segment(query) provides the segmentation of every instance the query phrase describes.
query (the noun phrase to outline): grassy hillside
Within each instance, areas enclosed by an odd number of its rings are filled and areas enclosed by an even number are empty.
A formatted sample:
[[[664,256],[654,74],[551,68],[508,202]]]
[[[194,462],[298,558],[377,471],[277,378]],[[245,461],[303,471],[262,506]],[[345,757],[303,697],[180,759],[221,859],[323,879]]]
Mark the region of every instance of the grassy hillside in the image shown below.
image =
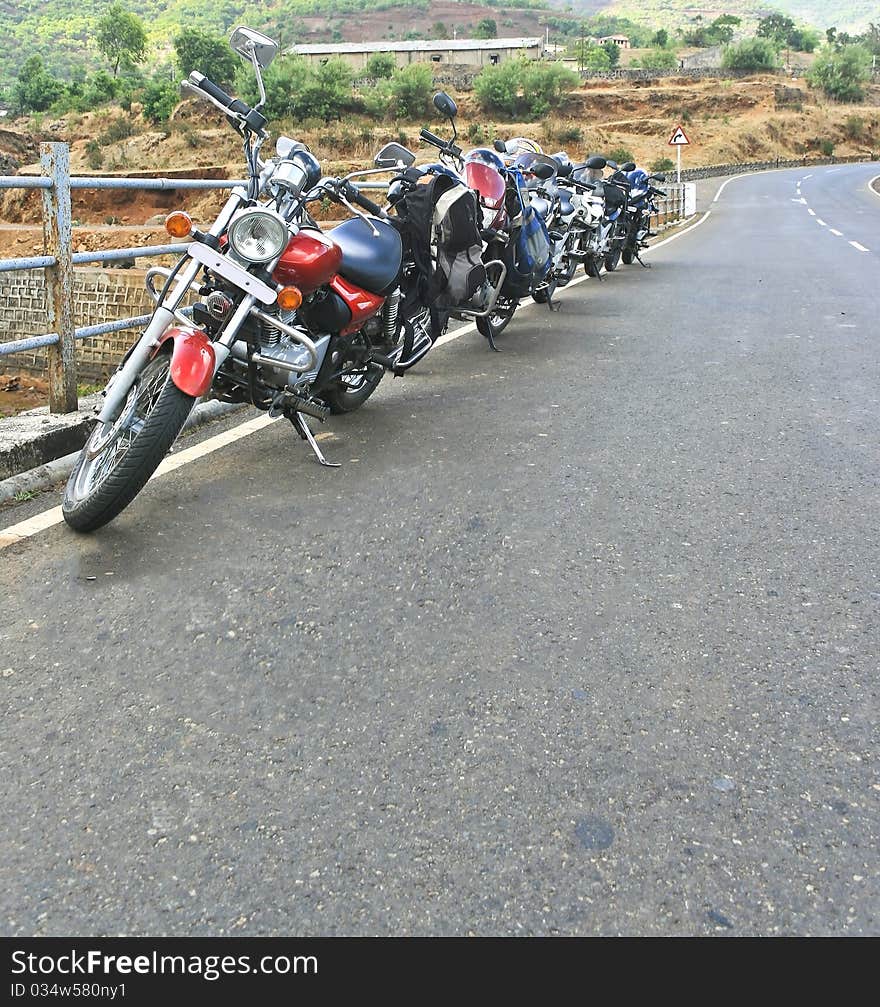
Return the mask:
[[[692,0],[612,0],[602,12],[626,17],[639,24],[655,25],[675,28],[693,25],[694,19],[700,15],[706,24],[724,13],[740,17],[746,27],[752,26],[762,17],[775,10],[783,12],[798,22],[809,24],[823,31],[830,26],[849,31],[863,31],[871,21],[880,22],[880,4],[875,0],[753,0],[704,0],[696,3]],[[573,0],[573,6],[577,10],[579,0]]]

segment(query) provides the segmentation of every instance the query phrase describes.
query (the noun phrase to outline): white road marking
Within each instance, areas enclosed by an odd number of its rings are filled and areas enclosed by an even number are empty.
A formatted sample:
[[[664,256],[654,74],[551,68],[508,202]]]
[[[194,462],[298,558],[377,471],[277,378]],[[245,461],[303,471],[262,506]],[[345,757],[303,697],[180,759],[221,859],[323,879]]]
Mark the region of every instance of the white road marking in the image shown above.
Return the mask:
[[[802,198],[792,198],[791,201],[799,204],[806,205],[806,199]]]
[[[258,417],[183,450],[172,454],[165,458],[151,478],[151,480],[162,476],[270,425],[277,418],[271,418],[265,413]],[[58,506],[4,529],[0,530],[0,549],[31,537],[63,521],[62,508]]]
[[[816,215],[814,210],[810,208],[808,208],[808,212],[810,215],[815,217]]]
[[[867,185],[868,191],[876,197],[880,198],[880,192],[874,187],[874,183],[880,180],[880,175],[877,175],[868,181]]]
[[[825,222],[819,218],[817,216],[816,218],[816,222],[821,226],[827,226]]]
[[[271,424],[275,420],[264,414],[166,458],[157,469],[152,478],[157,478],[186,464],[247,436]],[[64,521],[60,507],[55,507],[24,521],[0,530],[0,549],[33,536]],[[645,254],[672,242],[691,232],[706,221],[711,215],[711,211],[706,211],[696,222],[645,249]],[[435,345],[444,345],[476,329],[475,323],[469,323],[439,338]],[[735,180],[756,174],[747,172],[727,178],[719,187],[712,201],[717,202],[726,185]],[[586,281],[590,277],[582,276],[571,281],[565,289]],[[862,251],[869,251],[856,243],[850,242]],[[529,299],[525,307],[538,305]],[[813,176],[808,174],[805,179]]]
[[[842,232],[833,228],[829,228],[830,232],[831,233],[837,236],[843,236]]]
[[[850,241],[849,244],[853,247],[860,251],[865,252],[869,252],[869,249],[865,247],[856,241]]]
[[[807,175],[803,177],[803,180],[806,180],[813,177],[812,173]]]

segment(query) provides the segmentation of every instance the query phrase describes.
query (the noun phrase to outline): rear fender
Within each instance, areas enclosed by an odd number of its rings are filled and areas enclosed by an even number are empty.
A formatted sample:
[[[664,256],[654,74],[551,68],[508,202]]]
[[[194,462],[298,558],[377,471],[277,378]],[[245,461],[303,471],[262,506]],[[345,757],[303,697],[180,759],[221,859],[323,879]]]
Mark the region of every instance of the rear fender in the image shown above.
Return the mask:
[[[215,368],[215,353],[210,341],[203,330],[179,326],[168,327],[160,338],[156,354],[171,340],[172,341],[170,375],[175,386],[186,394],[195,397],[203,396],[212,384]]]

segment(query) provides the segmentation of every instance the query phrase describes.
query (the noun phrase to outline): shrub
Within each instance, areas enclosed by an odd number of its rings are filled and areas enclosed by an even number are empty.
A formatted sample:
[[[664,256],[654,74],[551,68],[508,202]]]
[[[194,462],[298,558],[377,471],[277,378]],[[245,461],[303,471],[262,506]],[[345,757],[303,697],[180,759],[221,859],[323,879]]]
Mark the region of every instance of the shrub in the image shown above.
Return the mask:
[[[422,63],[415,63],[394,72],[391,82],[391,107],[396,116],[402,118],[421,118],[429,114],[430,100],[433,87],[433,78],[430,66]]]
[[[41,57],[36,55],[30,57],[24,64],[18,75],[17,81],[13,89],[15,102],[19,110],[26,112],[33,111],[38,112],[46,110],[62,97],[65,91],[64,85],[55,79],[45,68]]]
[[[834,143],[829,139],[825,139],[820,142],[820,149],[823,155],[827,157],[833,156],[834,150]]]
[[[475,122],[469,125],[467,131],[468,141],[476,146],[481,146],[485,144],[487,137],[483,124]]]
[[[131,136],[135,130],[132,121],[127,117],[117,117],[109,122],[107,126],[98,138],[101,143],[105,145],[117,142]]]
[[[353,105],[352,84],[352,71],[344,60],[335,58],[316,68],[312,67],[300,56],[288,56],[275,61],[264,73],[266,96],[265,113],[269,119],[292,118],[300,120],[311,118],[323,121],[337,119]],[[258,100],[257,86],[252,71],[243,65],[235,75],[235,92],[252,105]]]
[[[486,110],[498,112],[511,117],[524,113],[533,118],[540,117],[563,102],[566,92],[578,84],[578,76],[558,62],[529,60],[524,57],[497,65],[484,68],[475,80],[474,88],[479,103]]]
[[[622,164],[629,161],[636,161],[635,157],[629,149],[622,147],[618,147],[610,151],[607,155],[609,159],[614,161],[619,164]]]
[[[367,61],[365,66],[364,75],[378,80],[391,78],[396,68],[396,60],[393,54],[389,53],[376,52],[371,55]]]
[[[665,172],[675,168],[675,163],[669,158],[664,156],[653,161],[649,166],[651,172]]]
[[[640,61],[637,61],[641,67],[648,69],[675,69],[678,65],[678,60],[674,52],[668,49],[657,47],[642,57]]]
[[[722,68],[751,71],[774,70],[778,64],[778,54],[772,42],[765,38],[748,38],[736,44],[725,47],[722,56]]]
[[[824,47],[807,75],[808,82],[813,86],[821,88],[827,96],[839,101],[858,102],[864,98],[864,86],[869,79],[871,56],[868,50],[858,45],[848,45],[838,49],[832,46]]]
[[[140,95],[144,117],[149,121],[155,124],[167,122],[179,99],[178,86],[167,80],[153,79],[147,83]]]
[[[87,142],[85,150],[88,166],[93,170],[97,170],[103,166],[103,152],[100,144],[96,139],[92,139]]]
[[[847,138],[854,141],[858,141],[864,138],[865,134],[865,122],[863,118],[857,115],[852,115],[847,117],[844,124],[844,130]]]

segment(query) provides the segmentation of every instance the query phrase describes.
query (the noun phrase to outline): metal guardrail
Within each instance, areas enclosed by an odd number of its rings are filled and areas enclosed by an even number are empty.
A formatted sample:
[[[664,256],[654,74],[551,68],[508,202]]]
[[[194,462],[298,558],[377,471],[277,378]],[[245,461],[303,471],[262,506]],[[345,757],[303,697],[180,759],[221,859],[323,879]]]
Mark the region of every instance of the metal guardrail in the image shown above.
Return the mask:
[[[122,189],[145,190],[196,189],[202,190],[230,188],[247,183],[241,180],[99,177],[71,177],[69,167],[69,146],[63,143],[42,143],[40,147],[41,176],[32,177],[0,176],[0,189],[41,189],[46,255],[0,260],[0,273],[22,270],[44,270],[46,279],[46,306],[50,332],[41,335],[0,343],[0,357],[47,348],[48,362],[49,406],[51,412],[74,412],[78,406],[75,345],[76,340],[96,337],[146,324],[151,316],[143,315],[97,325],[76,327],[72,309],[73,266],[88,263],[103,263],[180,253],[187,247],[186,243],[158,245],[75,253],[72,249],[71,191],[83,189]],[[686,214],[685,185],[666,185],[668,195],[661,205],[660,224],[668,223]],[[369,182],[359,187],[374,190],[387,190],[387,183]]]
[[[75,341],[123,330],[147,323],[149,316],[139,316],[93,326],[76,327],[72,309],[73,266],[93,262],[106,263],[182,252],[186,243],[73,253],[71,191],[82,189],[131,189],[135,190],[210,189],[232,188],[243,183],[239,180],[174,179],[166,178],[70,177],[69,146],[63,143],[42,143],[40,147],[41,176],[36,177],[0,176],[0,189],[41,189],[43,222],[46,255],[0,260],[0,272],[44,269],[46,279],[46,306],[50,332],[38,336],[0,343],[0,357],[46,347],[48,352],[49,407],[51,412],[74,412],[78,406],[76,372]]]

